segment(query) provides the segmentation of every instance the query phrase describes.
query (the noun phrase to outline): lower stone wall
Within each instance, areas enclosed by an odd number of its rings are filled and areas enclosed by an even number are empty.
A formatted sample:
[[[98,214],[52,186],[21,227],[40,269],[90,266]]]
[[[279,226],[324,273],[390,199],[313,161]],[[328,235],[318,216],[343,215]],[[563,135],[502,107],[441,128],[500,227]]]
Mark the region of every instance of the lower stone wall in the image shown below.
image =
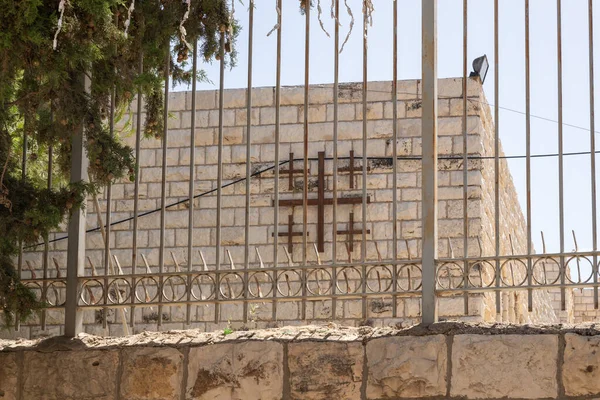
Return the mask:
[[[593,398],[600,395],[600,331],[584,326],[568,329],[553,327],[535,327],[442,323],[424,327],[418,326],[402,330],[383,328],[289,327],[271,330],[203,333],[192,330],[142,334],[125,338],[101,338],[84,334],[71,340],[60,337],[35,341],[0,341],[0,398],[7,400],[45,399],[50,400],[99,399],[162,400],[201,399],[406,399],[410,398],[503,399],[548,399]]]

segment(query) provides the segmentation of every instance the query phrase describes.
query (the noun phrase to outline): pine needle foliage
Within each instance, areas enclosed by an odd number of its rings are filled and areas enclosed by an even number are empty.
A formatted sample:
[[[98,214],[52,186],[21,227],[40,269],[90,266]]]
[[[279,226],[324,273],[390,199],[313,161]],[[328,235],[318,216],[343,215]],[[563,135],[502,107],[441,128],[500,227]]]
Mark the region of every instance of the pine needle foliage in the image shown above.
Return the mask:
[[[38,243],[42,237],[60,226],[73,210],[83,206],[86,196],[107,184],[118,180],[135,178],[135,162],[132,149],[121,142],[118,131],[111,134],[108,123],[112,95],[119,115],[128,108],[135,94],[141,91],[146,103],[144,129],[145,137],[159,137],[163,131],[163,76],[168,57],[173,84],[191,82],[191,49],[187,43],[199,40],[199,57],[208,62],[219,58],[221,33],[225,38],[226,63],[234,65],[236,56],[234,45],[239,28],[231,13],[231,4],[224,0],[137,0],[132,5],[132,0],[0,0],[0,146],[0,308],[6,325],[13,323],[15,316],[23,320],[43,306],[23,284],[15,270],[14,259],[20,247]],[[71,158],[71,139],[83,127],[86,133],[85,147],[90,161],[89,171],[90,183],[68,183]],[[53,189],[47,189],[45,178],[49,148],[53,149],[55,164]],[[24,135],[27,139],[27,173],[22,180],[22,153]],[[82,83],[84,73],[91,77],[91,93],[87,93]],[[143,72],[138,71],[143,55]]]

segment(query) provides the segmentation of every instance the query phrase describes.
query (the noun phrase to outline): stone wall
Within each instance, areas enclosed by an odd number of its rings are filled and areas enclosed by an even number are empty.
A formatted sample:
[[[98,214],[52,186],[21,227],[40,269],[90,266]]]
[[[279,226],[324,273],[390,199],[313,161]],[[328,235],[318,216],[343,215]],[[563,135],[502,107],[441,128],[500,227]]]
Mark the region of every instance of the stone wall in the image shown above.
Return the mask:
[[[361,205],[338,205],[338,229],[347,229],[351,211],[358,227],[368,228],[365,261],[392,260],[392,141],[393,119],[391,82],[369,82],[367,110],[368,204],[366,221],[361,221]],[[441,157],[439,169],[439,248],[441,257],[463,256],[463,168],[462,79],[444,79],[439,82],[438,150]],[[405,260],[421,257],[421,119],[420,80],[411,80],[398,83],[398,155],[404,158],[398,161],[398,258]],[[420,320],[420,298],[398,298],[396,318],[392,318],[392,298],[384,296],[370,301],[364,316],[360,300],[338,301],[334,319],[331,300],[308,301],[306,320],[301,321],[299,302],[281,303],[275,319],[281,324],[314,323],[333,319],[345,325],[356,325],[368,320],[377,325],[412,324]],[[536,291],[534,295],[534,314],[526,311],[527,294],[502,294],[502,313],[496,315],[494,295],[472,295],[465,316],[462,297],[440,299],[440,317],[448,319],[462,318],[470,321],[557,322],[547,291]],[[188,197],[190,152],[191,92],[170,93],[169,105],[166,204],[184,201]],[[493,161],[472,160],[468,166],[468,192],[469,256],[493,255]],[[309,198],[317,197],[317,154],[325,151],[325,194],[331,198],[333,183],[333,93],[331,85],[318,85],[309,89]],[[196,105],[196,195],[217,188],[218,126],[218,91],[197,92]],[[267,265],[273,265],[274,185],[273,171],[268,171],[251,179],[249,265],[258,266],[257,250]],[[245,177],[247,130],[246,90],[225,90],[224,111],[223,184],[229,184]],[[275,113],[273,88],[257,88],[253,90],[252,128],[250,137],[252,173],[272,167],[275,159]],[[230,269],[229,253],[238,269],[244,264],[245,181],[223,188],[222,208],[221,269]],[[348,156],[352,149],[361,166],[363,127],[362,84],[340,84],[338,147],[341,168],[349,165]],[[281,161],[287,161],[290,153],[294,153],[295,168],[302,165],[304,125],[304,87],[286,87],[281,91]],[[494,127],[489,108],[479,80],[468,81],[468,155],[494,155]],[[202,263],[197,251],[201,250],[210,269],[214,269],[216,254],[216,195],[212,194],[196,198],[195,204],[193,269],[200,270]],[[142,142],[141,158],[140,212],[149,212],[161,207],[162,150],[160,140],[147,139]],[[501,254],[507,254],[510,233],[517,252],[524,252],[524,221],[507,163],[499,165],[503,188],[501,200]],[[165,270],[187,269],[188,217],[187,202],[166,210]],[[160,212],[139,218],[138,248],[154,273],[159,269]],[[110,234],[111,252],[120,262],[108,273],[131,273],[133,229],[132,220],[113,226]],[[193,306],[193,327],[211,331],[230,323],[241,327],[242,307],[237,303],[222,307],[220,321],[214,325],[214,304]],[[123,181],[112,186],[112,221],[125,220],[133,216],[133,183]],[[97,231],[87,235],[86,275],[103,274],[105,264],[103,236]],[[108,331],[100,328],[98,312],[88,311],[85,317],[86,331],[99,334],[120,335],[126,333],[120,320],[129,318],[122,311],[112,312]],[[307,263],[314,264],[318,261],[312,247],[317,235],[317,209],[311,205],[307,213],[308,248],[306,252]],[[354,176],[352,189],[348,173],[340,172],[338,179],[339,197],[360,196],[362,184],[360,171]],[[288,188],[288,176],[282,172],[279,183],[280,199],[302,199],[302,175],[295,175],[292,188]],[[126,143],[133,145],[137,109],[134,101],[131,109],[119,122],[117,127]],[[324,265],[332,261],[332,206],[325,207],[325,251],[319,255]],[[257,327],[269,326],[273,317],[270,302],[254,303],[252,319]],[[338,235],[336,261],[360,260],[362,256],[359,241],[348,254],[345,235]],[[280,232],[287,232],[287,215],[292,215],[296,224],[295,231],[302,231],[302,207],[280,207]],[[182,329],[185,307],[167,307],[164,329]],[[153,328],[157,315],[156,310],[137,308],[137,331]],[[66,240],[52,243],[50,256],[61,271],[66,264]],[[26,254],[33,271],[41,277],[41,247]],[[303,258],[302,237],[295,237],[291,256],[294,263],[299,264]],[[52,312],[48,321],[52,333],[60,333],[62,313]],[[88,228],[95,228],[99,223],[94,204],[91,200],[88,204]],[[285,237],[280,239],[278,264],[286,264]],[[35,336],[42,333],[24,324],[21,336]],[[421,275],[416,269],[411,274],[413,287],[417,287]],[[104,194],[99,200],[102,221],[107,204]],[[145,272],[146,268],[138,256],[137,273]],[[383,274],[384,284],[392,279]]]
[[[411,398],[500,399],[570,399],[597,398],[600,394],[600,331],[587,327],[576,328],[493,326],[445,323],[403,330],[362,328],[292,327],[274,330],[208,334],[195,331],[156,333],[146,333],[122,339],[107,339],[86,335],[73,339],[53,338],[42,341],[0,341],[0,397],[4,400],[37,400],[126,399],[130,400],[233,399],[245,400],[332,399],[407,399]]]
[[[593,289],[572,289],[573,302],[572,321],[576,323],[590,322],[599,320],[600,316],[600,310],[594,308],[594,294]]]

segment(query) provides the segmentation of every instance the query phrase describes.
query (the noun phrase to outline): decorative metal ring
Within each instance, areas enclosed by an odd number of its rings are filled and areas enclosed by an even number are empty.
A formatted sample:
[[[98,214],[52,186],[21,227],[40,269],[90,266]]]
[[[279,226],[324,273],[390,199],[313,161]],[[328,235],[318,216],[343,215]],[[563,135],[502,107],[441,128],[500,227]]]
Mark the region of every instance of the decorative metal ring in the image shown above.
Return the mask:
[[[344,294],[352,294],[357,293],[361,290],[362,284],[362,274],[357,268],[353,267],[344,267],[337,271],[336,278],[336,288],[339,293]],[[350,290],[351,282],[358,281],[355,286],[353,290]],[[354,273],[356,273],[356,277],[353,277]],[[344,286],[339,286],[342,284]]]
[[[404,264],[399,266],[398,270],[397,281],[397,290],[402,291],[409,292],[415,290],[420,290],[422,286],[422,269],[416,264]],[[404,276],[406,276],[407,285],[402,285],[405,280]],[[416,274],[411,270],[414,268],[419,272]],[[413,285],[413,280],[416,280],[417,284]]]
[[[97,279],[87,279],[82,283],[79,297],[82,304],[87,305],[96,305],[101,304],[104,294],[104,288],[102,283]],[[99,293],[95,293],[93,289],[100,289]]]
[[[527,265],[522,259],[516,258],[509,258],[502,263],[500,267],[500,278],[503,285],[507,287],[514,287],[523,286],[527,282],[528,274],[528,270]],[[515,273],[514,269],[515,265],[517,266],[521,265],[525,272],[519,282],[515,282]],[[506,267],[510,267],[510,271],[507,272],[510,273],[510,279],[513,283],[511,284],[504,278],[503,273]]]
[[[535,261],[532,266],[532,279],[535,284],[542,285],[551,285],[555,284],[559,281],[561,272],[559,262],[555,258],[549,257],[544,257],[536,260]],[[548,274],[547,265],[550,264],[555,266],[556,275],[552,281],[547,281]]]
[[[593,278],[593,261],[588,258],[589,257],[583,256],[571,256],[565,263],[565,272],[570,266],[571,274],[565,274],[565,280],[569,282],[574,284],[589,283]],[[586,261],[590,269],[590,273],[585,280],[581,279],[581,269],[580,260],[584,259]],[[573,261],[575,262],[575,266],[577,270],[577,275],[579,279],[578,281],[573,280],[570,276],[573,276],[573,266],[568,265]]]
[[[436,278],[437,286],[442,289],[456,289],[462,287],[464,283],[464,272],[463,267],[456,262],[445,262],[437,268]],[[460,273],[457,274],[453,273],[452,270],[456,270]],[[447,284],[442,283],[444,279],[447,280]]]
[[[191,286],[189,289],[193,298],[200,301],[211,299],[214,297],[216,290],[216,286],[214,277],[210,274],[199,274],[193,278],[191,282]],[[197,288],[198,292],[197,294],[195,290]]]
[[[35,297],[37,301],[41,301],[43,298],[44,291],[42,285],[38,282],[30,282],[22,281],[25,286],[35,294]]]
[[[496,276],[496,269],[494,265],[490,261],[486,260],[479,260],[475,261],[469,262],[468,267],[468,284],[470,288],[487,288],[491,287],[495,284]],[[491,269],[491,274],[485,274],[485,272],[488,268]],[[486,276],[490,276],[489,282],[487,284],[485,278]]]
[[[392,286],[393,282],[393,275],[391,270],[388,266],[382,265],[377,265],[367,269],[366,278],[366,285],[369,292],[374,293],[384,293],[389,291]],[[370,284],[370,280],[377,280],[377,288],[373,288]],[[388,282],[384,285],[380,284],[382,279],[384,279]],[[382,277],[382,272],[386,272],[387,276]]]
[[[143,304],[151,303],[157,299],[159,291],[158,290],[159,282],[153,277],[144,277],[136,280],[134,290],[134,294],[136,302]],[[141,298],[138,290],[140,287],[143,291],[143,298]]]
[[[327,295],[331,291],[332,285],[332,277],[331,273],[327,270],[323,268],[319,268],[310,271],[307,275],[306,287],[309,293],[319,296],[322,295]],[[324,282],[328,283],[324,288],[321,284]],[[312,287],[311,283],[315,283],[317,287]],[[324,279],[323,274],[327,274]]]
[[[235,272],[229,272],[222,275],[220,279],[219,290],[221,296],[226,299],[238,299],[243,297],[244,289],[244,281],[242,277],[239,273]]]
[[[49,283],[46,289],[45,296],[46,302],[52,306],[64,306],[66,302],[66,293],[64,297],[60,294],[66,290],[66,281],[54,281]],[[54,297],[51,296],[50,293],[54,295]],[[60,299],[63,298],[63,300]]]
[[[162,284],[162,295],[166,302],[176,302],[181,300],[186,297],[187,289],[187,283],[186,279],[182,276],[178,275],[173,275],[165,278]],[[183,287],[183,291],[179,295],[178,293],[180,287]],[[170,288],[170,295],[166,292]]]
[[[277,290],[280,295],[284,297],[292,297],[297,295],[301,292],[302,286],[302,278],[299,272],[295,270],[284,270],[278,272],[277,277]],[[285,293],[281,288],[282,284],[285,289],[287,289]],[[297,277],[297,280],[291,276]]]
[[[131,283],[124,278],[116,278],[112,279],[108,285],[107,297],[110,303],[117,304],[126,304],[130,302],[131,290]],[[123,284],[124,288],[121,287]]]
[[[273,290],[273,279],[271,275],[265,272],[255,272],[250,275],[248,285],[248,291],[251,297],[256,298],[263,298],[268,297],[272,294]],[[262,288],[263,285],[268,287],[268,291],[264,292]],[[254,282],[254,285],[251,283]]]

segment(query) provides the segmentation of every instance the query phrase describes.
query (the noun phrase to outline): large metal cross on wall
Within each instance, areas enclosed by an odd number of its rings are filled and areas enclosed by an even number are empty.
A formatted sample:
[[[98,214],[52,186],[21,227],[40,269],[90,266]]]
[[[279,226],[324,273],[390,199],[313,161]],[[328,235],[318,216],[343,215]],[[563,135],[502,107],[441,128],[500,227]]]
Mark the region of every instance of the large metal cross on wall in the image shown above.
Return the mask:
[[[325,205],[333,205],[335,200],[334,198],[325,198],[325,152],[318,152],[318,194],[316,199],[307,199],[307,206],[318,206],[317,237],[317,250],[320,252],[324,252],[325,220]],[[358,204],[362,204],[363,202],[362,196],[357,196],[341,197],[337,199],[337,205]],[[303,199],[287,199],[285,200],[279,200],[279,207],[288,207],[303,206]],[[370,196],[367,196],[367,203],[370,203]],[[308,194],[304,192],[304,196],[308,196]]]

